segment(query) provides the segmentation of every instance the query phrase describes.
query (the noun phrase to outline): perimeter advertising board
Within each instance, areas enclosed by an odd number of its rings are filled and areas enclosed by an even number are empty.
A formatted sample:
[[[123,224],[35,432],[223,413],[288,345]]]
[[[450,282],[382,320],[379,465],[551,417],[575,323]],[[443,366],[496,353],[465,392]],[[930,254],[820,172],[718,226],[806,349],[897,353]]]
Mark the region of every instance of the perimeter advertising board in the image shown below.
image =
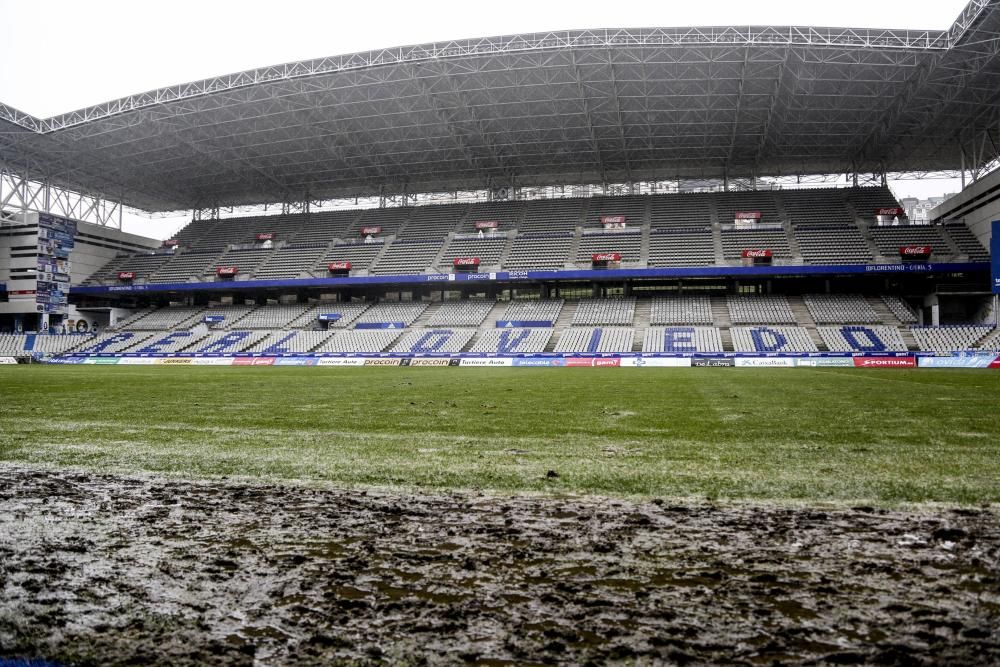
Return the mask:
[[[993,294],[1000,294],[1000,220],[992,221],[991,249],[992,275]]]

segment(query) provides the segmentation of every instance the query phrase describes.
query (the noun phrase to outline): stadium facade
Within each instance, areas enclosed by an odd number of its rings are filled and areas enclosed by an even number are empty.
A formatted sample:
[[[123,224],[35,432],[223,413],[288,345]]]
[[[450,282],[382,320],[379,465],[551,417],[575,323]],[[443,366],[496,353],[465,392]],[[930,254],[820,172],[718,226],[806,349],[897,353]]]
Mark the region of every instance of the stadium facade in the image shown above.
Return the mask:
[[[0,199],[3,203],[0,326],[11,331],[0,353],[56,355],[449,354],[897,354],[989,351],[998,348],[996,300],[991,294],[990,221],[1000,218],[1000,104],[1000,3],[973,0],[948,31],[759,27],[609,30],[521,35],[395,48],[265,68],[145,93],[44,120],[0,104]],[[972,183],[938,208],[930,225],[912,224],[885,183],[887,173],[953,172]],[[122,233],[106,224],[126,206],[152,211],[192,210],[192,221],[165,244]],[[227,208],[280,205],[281,215],[223,216]],[[325,211],[330,200],[375,198],[379,207]],[[829,174],[847,175],[849,187],[823,186]],[[36,336],[51,330],[87,331],[86,336]]]

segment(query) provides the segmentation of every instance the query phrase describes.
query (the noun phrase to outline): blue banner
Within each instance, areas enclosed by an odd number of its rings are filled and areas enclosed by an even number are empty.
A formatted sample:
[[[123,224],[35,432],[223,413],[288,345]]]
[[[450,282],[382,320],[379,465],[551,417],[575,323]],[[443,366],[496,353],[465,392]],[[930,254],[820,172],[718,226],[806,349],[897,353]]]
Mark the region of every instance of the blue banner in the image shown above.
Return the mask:
[[[204,318],[204,322],[209,323],[214,323],[223,322],[226,318],[222,315],[206,315]]]
[[[400,321],[398,322],[363,322],[355,324],[355,329],[401,329],[406,327],[406,323]]]
[[[991,238],[992,278],[993,294],[1000,294],[1000,220],[992,221]]]
[[[343,316],[339,313],[324,313],[319,315],[318,320],[321,321],[334,322],[339,321]]]
[[[506,320],[496,320],[496,328],[550,328],[554,326],[553,321],[528,320],[524,321]]]

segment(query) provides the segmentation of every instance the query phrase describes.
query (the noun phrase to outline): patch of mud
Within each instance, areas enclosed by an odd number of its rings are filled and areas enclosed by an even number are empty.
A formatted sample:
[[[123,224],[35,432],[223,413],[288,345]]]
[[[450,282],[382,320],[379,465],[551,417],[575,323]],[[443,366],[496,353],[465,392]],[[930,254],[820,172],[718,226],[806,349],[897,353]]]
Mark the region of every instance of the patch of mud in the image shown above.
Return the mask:
[[[970,509],[909,512],[866,509],[836,510],[625,502],[605,499],[495,498],[470,494],[431,496],[101,475],[0,466],[0,656],[46,658],[77,664],[268,665],[348,663],[424,664],[595,663],[772,663],[1000,664],[1000,537],[997,513]]]

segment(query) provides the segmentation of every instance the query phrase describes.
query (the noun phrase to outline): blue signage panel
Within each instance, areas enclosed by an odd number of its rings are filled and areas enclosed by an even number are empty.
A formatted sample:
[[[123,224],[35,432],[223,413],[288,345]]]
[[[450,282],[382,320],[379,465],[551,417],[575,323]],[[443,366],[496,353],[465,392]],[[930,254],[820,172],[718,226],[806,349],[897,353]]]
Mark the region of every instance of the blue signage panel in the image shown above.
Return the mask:
[[[991,250],[992,270],[992,285],[994,294],[1000,294],[1000,220],[996,220],[992,222]]]
[[[338,313],[324,313],[319,315],[318,320],[321,321],[334,322],[338,321],[342,318],[342,314]]]

